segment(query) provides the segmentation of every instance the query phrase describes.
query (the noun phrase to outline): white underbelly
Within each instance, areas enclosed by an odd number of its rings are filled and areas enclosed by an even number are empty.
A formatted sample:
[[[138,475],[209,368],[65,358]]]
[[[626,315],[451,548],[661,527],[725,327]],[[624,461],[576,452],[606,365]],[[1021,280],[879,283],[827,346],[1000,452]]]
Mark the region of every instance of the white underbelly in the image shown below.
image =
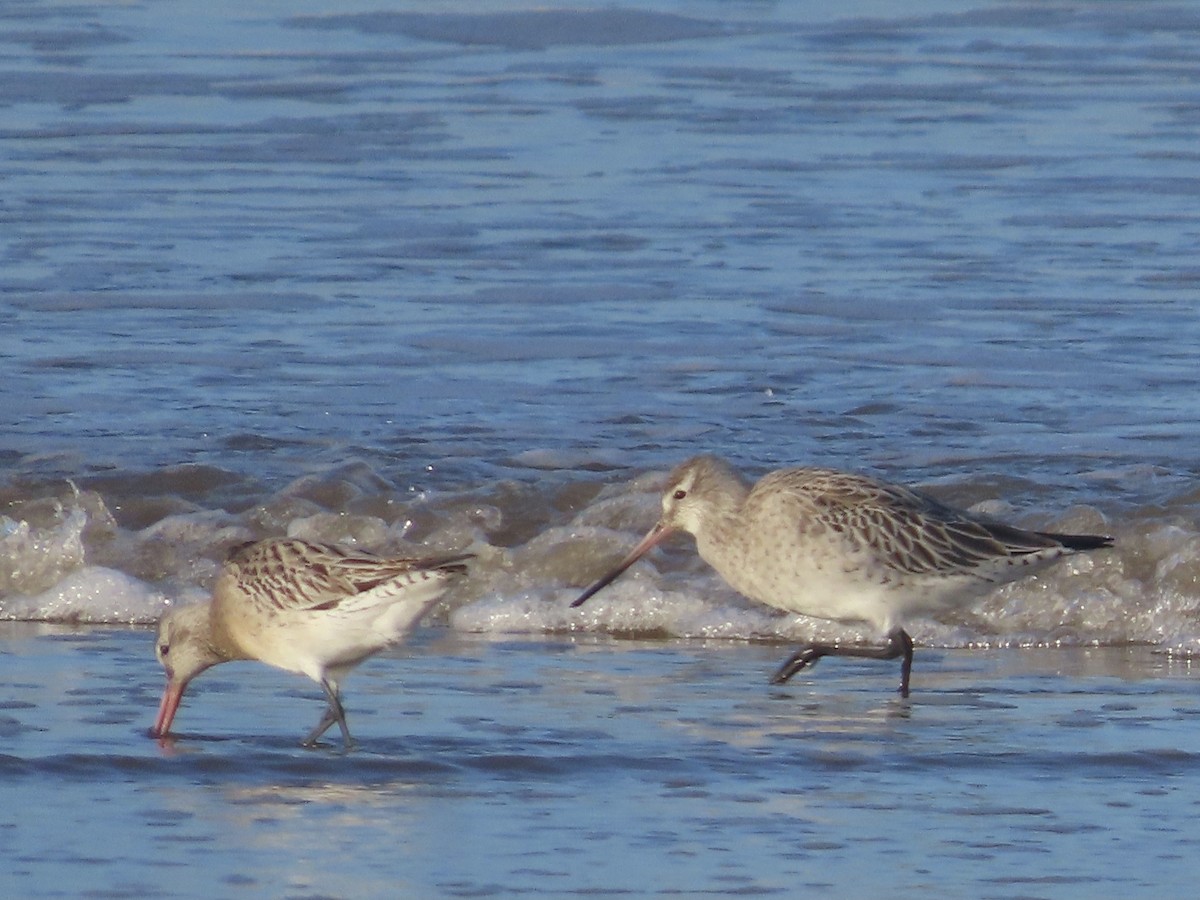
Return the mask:
[[[770,564],[733,564],[723,559],[719,572],[732,587],[750,599],[785,611],[830,620],[867,623],[881,629],[900,627],[910,618],[970,602],[990,588],[987,583],[971,576],[939,577],[909,576],[886,568],[867,555],[853,557],[831,554],[824,558],[798,554],[772,560]]]

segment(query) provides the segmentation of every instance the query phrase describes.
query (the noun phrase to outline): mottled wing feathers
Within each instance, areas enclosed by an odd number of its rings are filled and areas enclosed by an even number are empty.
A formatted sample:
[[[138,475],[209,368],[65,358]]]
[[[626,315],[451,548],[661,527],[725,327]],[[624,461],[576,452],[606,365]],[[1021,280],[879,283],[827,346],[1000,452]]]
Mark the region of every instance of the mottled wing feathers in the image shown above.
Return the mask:
[[[406,559],[382,558],[369,554],[351,552],[329,546],[326,550],[335,551],[337,558],[322,563],[330,579],[349,584],[355,593],[366,592],[399,577],[416,573],[437,571],[463,573],[466,569],[462,562],[470,558],[469,554],[429,558]]]
[[[825,469],[790,469],[766,477],[776,481],[771,490],[777,490],[783,480],[793,497],[800,498],[807,509],[799,511],[814,526],[826,528],[841,535],[854,549],[868,551],[885,561],[890,568],[913,575],[962,573],[986,578],[995,567],[1027,557],[1049,556],[1065,549],[1091,549],[1112,543],[1106,538],[1090,538],[1079,546],[1064,542],[1061,536],[1023,530],[973,516],[901,486],[887,484],[867,477]]]
[[[235,552],[227,565],[240,590],[256,603],[265,607],[291,611],[333,609],[393,581],[417,581],[465,572],[465,567],[459,564],[470,555],[420,559],[388,559],[359,551],[294,539],[256,542]]]

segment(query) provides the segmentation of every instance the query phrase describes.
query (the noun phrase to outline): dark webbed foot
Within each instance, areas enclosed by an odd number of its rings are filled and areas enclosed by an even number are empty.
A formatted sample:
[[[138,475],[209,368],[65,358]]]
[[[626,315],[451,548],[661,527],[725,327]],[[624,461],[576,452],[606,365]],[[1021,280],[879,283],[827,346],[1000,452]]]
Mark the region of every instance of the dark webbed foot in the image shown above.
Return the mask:
[[[770,684],[783,684],[801,670],[814,664],[823,656],[830,652],[829,645],[820,645],[814,644],[802,646],[783,663],[770,678]]]
[[[902,629],[897,628],[890,632],[884,645],[876,647],[850,646],[816,643],[803,645],[779,667],[770,679],[770,684],[782,684],[803,669],[814,664],[823,656],[841,656],[887,660],[903,657],[899,692],[902,697],[908,697],[913,654],[913,643],[911,637]]]

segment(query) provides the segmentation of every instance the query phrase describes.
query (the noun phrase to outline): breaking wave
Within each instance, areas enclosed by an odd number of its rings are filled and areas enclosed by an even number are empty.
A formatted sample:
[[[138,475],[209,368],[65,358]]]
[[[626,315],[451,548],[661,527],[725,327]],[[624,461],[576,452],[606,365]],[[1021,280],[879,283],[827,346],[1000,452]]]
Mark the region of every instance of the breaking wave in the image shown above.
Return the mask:
[[[785,614],[747,601],[728,588],[696,555],[688,538],[676,539],[579,610],[568,606],[581,588],[631,547],[656,518],[661,472],[620,480],[592,472],[554,475],[532,482],[505,479],[469,491],[421,492],[392,485],[364,464],[352,463],[297,480],[277,491],[231,501],[230,475],[217,469],[179,469],[124,477],[90,485],[63,483],[10,491],[0,525],[0,619],[138,625],[151,624],[167,606],[205,599],[228,549],[249,540],[281,534],[354,545],[380,552],[416,555],[466,550],[476,554],[470,577],[445,600],[433,617],[457,630],[495,634],[599,632],[627,635],[742,640],[871,639],[871,633],[833,623]],[[909,630],[920,644],[940,646],[1113,645],[1139,643],[1186,655],[1200,651],[1200,537],[1192,494],[1105,514],[1097,507],[1075,506],[1058,519],[1015,514],[977,483],[938,487],[943,498],[991,512],[1001,509],[1019,524],[1050,530],[1103,531],[1116,537],[1115,549],[1075,556],[1037,575],[999,588],[970,608],[933,620],[913,621]]]

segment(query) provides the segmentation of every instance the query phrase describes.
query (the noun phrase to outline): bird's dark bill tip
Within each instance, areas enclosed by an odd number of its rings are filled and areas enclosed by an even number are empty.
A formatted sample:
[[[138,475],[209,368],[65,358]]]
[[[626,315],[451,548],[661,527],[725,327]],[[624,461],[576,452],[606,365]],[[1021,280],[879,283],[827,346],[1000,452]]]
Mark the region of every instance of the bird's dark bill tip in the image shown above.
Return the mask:
[[[614,580],[618,573],[608,575],[594,583],[584,591],[581,595],[571,602],[570,607],[575,608],[580,606]]]
[[[642,553],[638,552],[631,555],[624,560],[614,569],[591,585],[577,598],[570,604],[571,608],[578,607],[618,578],[622,573],[627,570]]]

